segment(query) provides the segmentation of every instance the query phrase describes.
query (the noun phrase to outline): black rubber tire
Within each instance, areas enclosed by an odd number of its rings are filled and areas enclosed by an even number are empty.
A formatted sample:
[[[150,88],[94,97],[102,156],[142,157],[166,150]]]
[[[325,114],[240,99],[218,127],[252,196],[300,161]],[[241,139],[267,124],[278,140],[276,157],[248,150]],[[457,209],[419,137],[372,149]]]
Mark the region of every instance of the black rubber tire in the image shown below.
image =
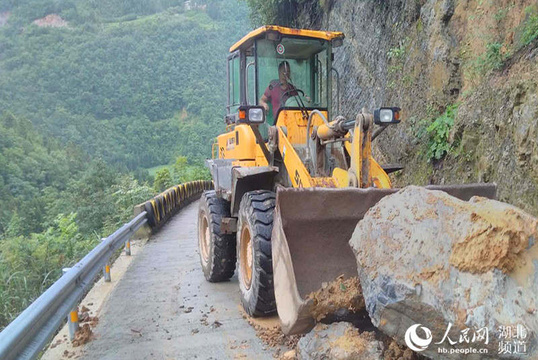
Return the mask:
[[[155,216],[152,205],[150,201],[147,201],[144,205],[144,210],[146,211],[147,215],[148,223],[151,228],[153,228],[158,225],[157,224]]]
[[[241,201],[238,217],[237,246],[237,258],[241,260],[241,239],[243,228],[247,225],[250,236],[252,255],[252,261],[250,287],[246,285],[243,276],[242,264],[238,265],[238,272],[242,304],[245,311],[249,316],[260,317],[276,314],[276,305],[274,291],[271,243],[271,236],[273,225],[273,218],[275,203],[275,193],[271,191],[259,190],[245,193]]]
[[[219,282],[228,280],[234,275],[236,262],[236,241],[235,234],[221,234],[220,225],[222,217],[230,217],[230,203],[221,198],[217,197],[215,191],[205,191],[201,197],[198,215],[198,245],[201,265],[205,278],[210,282]],[[204,224],[207,224],[209,239],[205,259],[202,245],[203,237],[203,233],[206,233]]]

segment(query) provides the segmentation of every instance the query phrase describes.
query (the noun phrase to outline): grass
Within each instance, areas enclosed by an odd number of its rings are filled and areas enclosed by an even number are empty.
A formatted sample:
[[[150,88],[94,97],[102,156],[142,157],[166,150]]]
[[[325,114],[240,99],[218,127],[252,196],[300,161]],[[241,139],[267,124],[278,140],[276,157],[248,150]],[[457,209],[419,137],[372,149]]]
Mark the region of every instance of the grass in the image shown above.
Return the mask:
[[[407,37],[401,41],[398,46],[389,49],[386,54],[390,64],[388,67],[388,72],[390,79],[387,84],[387,86],[390,90],[396,88],[398,79],[399,81],[404,68],[404,62],[406,55],[407,47],[410,41],[410,37]],[[409,79],[406,79],[405,83],[410,83]]]
[[[538,10],[534,7],[528,7],[525,11],[527,15],[527,18],[523,26],[521,37],[521,46],[525,46],[529,44],[538,37]]]
[[[482,54],[470,59],[465,67],[464,72],[466,78],[474,82],[478,81],[495,71],[502,69],[507,61],[512,56],[512,52],[499,42],[490,42],[486,44],[486,50]]]
[[[486,44],[486,49],[482,54],[469,58],[464,68],[465,78],[474,83],[480,82],[484,77],[489,75],[493,72],[503,69],[509,60],[520,50],[534,41],[538,38],[538,6],[534,5],[526,8],[525,11],[526,19],[516,28],[511,30],[515,31],[517,40],[515,44],[504,43],[498,41],[491,41]],[[501,9],[495,14],[496,21],[502,21],[513,6]],[[464,56],[465,50],[462,54]]]

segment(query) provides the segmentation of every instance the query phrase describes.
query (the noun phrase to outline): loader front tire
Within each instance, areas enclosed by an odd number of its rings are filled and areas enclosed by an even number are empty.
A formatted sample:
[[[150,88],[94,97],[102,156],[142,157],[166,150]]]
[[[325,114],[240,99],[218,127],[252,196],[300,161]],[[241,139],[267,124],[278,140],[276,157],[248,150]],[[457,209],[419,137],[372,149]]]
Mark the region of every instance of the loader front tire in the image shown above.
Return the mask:
[[[231,278],[235,272],[236,256],[235,250],[236,246],[235,234],[221,234],[220,226],[222,217],[230,217],[230,203],[221,198],[218,198],[214,190],[210,191],[205,191],[201,197],[198,215],[198,244],[201,264],[205,278],[210,282],[218,282],[225,281]]]
[[[237,246],[237,257],[239,261],[239,269],[238,273],[242,304],[245,311],[250,316],[259,317],[271,315],[276,312],[276,305],[274,291],[271,246],[271,236],[273,224],[273,216],[275,204],[275,192],[259,190],[245,193],[241,201],[238,217]]]

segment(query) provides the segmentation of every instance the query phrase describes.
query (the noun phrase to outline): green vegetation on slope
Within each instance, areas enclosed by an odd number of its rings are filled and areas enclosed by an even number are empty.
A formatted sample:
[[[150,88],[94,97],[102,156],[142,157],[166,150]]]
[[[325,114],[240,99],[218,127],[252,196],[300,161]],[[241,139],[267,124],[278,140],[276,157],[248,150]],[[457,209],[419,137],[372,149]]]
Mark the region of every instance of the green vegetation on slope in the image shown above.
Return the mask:
[[[0,152],[0,272],[0,330],[60,276],[62,268],[74,264],[103,237],[131,218],[133,206],[153,196],[165,186],[209,176],[199,160],[209,156],[212,138],[222,129],[226,95],[226,56],[229,46],[247,31],[245,4],[220,0],[190,0],[188,8],[183,0],[112,0],[105,2],[93,0],[0,0]],[[145,169],[166,163],[171,164],[165,184],[158,172],[151,177]],[[46,17],[62,27],[40,27],[33,21]]]
[[[133,2],[115,1],[94,7],[83,1],[59,1],[48,7],[40,7],[25,1],[14,8],[6,26],[0,29],[0,72],[4,73],[0,80],[0,108],[28,118],[40,129],[59,138],[64,142],[77,144],[89,154],[101,157],[107,162],[130,170],[171,162],[179,153],[193,160],[208,157],[211,140],[223,126],[223,118],[226,98],[225,59],[229,46],[248,30],[244,20],[246,12],[243,7],[232,2],[224,6],[224,1],[198,1],[195,9],[185,10],[182,1]],[[52,10],[70,22],[66,28],[39,27],[31,22],[37,17],[45,15]],[[114,21],[113,16],[123,17],[134,14],[131,21]],[[176,5],[162,12],[145,17],[140,14],[151,14],[170,5]]]
[[[61,275],[61,269],[76,262],[103,237],[131,218],[133,206],[156,194],[150,186],[140,184],[130,175],[118,173],[101,160],[93,160],[74,146],[63,147],[58,141],[40,134],[29,121],[5,112],[0,118],[0,202],[3,206],[0,212],[0,307],[0,328],[4,326]]]

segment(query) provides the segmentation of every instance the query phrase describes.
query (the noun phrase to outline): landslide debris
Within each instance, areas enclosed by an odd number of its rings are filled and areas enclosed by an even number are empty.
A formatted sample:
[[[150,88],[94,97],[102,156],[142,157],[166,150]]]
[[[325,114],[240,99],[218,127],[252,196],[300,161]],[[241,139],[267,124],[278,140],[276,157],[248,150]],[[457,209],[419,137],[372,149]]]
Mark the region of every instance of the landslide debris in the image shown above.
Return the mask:
[[[342,309],[352,312],[356,312],[365,309],[365,304],[358,278],[356,277],[345,279],[342,274],[336,279],[328,283],[323,283],[322,288],[317,291],[310,293],[307,298],[312,300],[311,314],[316,321],[320,321],[330,314],[333,314]]]
[[[73,347],[77,347],[85,344],[92,340],[94,336],[90,326],[88,323],[84,323],[75,333],[75,337],[72,342]]]
[[[261,339],[264,344],[272,348],[282,347],[289,349],[294,349],[302,335],[285,335],[282,331],[278,319],[274,318],[263,319],[253,318],[244,313],[243,314],[243,318],[253,327],[256,332],[257,337]],[[277,352],[280,355],[281,349],[279,348]]]
[[[415,360],[419,359],[418,355],[410,349],[398,344],[393,338],[385,347],[385,350],[383,354],[383,360]]]
[[[300,360],[320,360],[324,359],[345,360],[359,359],[364,360],[381,360],[384,348],[383,343],[375,339],[374,333],[370,332],[364,332],[360,333],[358,329],[345,322],[340,322],[328,325],[324,324],[317,324],[312,331],[299,340],[297,347],[297,358]]]
[[[538,291],[538,245],[534,244],[538,236],[538,220],[515,207],[498,201],[475,197],[468,201],[462,201],[443,192],[412,186],[380,200],[359,222],[349,242],[357,259],[359,276],[367,309],[374,326],[403,345],[406,331],[412,325],[419,324],[431,330],[433,342],[441,342],[450,326],[448,337],[457,343],[450,345],[447,339],[442,345],[431,345],[420,354],[436,358],[438,347],[461,348],[462,332],[468,329],[468,336],[471,340],[478,329],[488,330],[489,342],[482,341],[470,346],[489,349],[490,358],[503,358],[499,354],[499,327],[506,326],[524,325],[528,331],[526,346],[531,357],[535,356],[538,328],[535,310],[538,306],[535,295]],[[446,358],[458,358],[459,354],[447,354]]]
[[[359,278],[340,276],[309,295],[312,315],[316,321],[328,322],[341,319],[330,315],[343,311],[352,312],[367,311],[377,331],[369,333],[363,326],[344,322],[317,325],[310,333],[290,341],[277,326],[263,328],[255,325],[259,337],[270,346],[285,345],[291,349],[280,358],[289,359],[361,359],[416,360],[424,357],[439,358],[438,348],[452,349],[471,348],[488,350],[488,354],[474,354],[469,359],[507,358],[499,352],[500,345],[499,328],[522,325],[526,331],[525,346],[529,358],[536,358],[538,328],[536,294],[538,287],[538,220],[520,209],[498,201],[477,197],[462,201],[443,192],[412,186],[384,198],[369,210],[357,226],[350,243],[357,260]],[[421,353],[414,353],[405,343],[405,332],[414,324],[431,330],[431,341]],[[462,356],[459,352],[443,354],[443,359],[457,359]],[[489,335],[488,342],[482,336],[485,330]]]
[[[94,335],[92,330],[98,323],[100,319],[96,316],[91,317],[90,311],[87,307],[83,305],[79,310],[78,316],[80,327],[75,333],[75,337],[72,341],[73,347],[77,347],[85,344],[94,339]]]

